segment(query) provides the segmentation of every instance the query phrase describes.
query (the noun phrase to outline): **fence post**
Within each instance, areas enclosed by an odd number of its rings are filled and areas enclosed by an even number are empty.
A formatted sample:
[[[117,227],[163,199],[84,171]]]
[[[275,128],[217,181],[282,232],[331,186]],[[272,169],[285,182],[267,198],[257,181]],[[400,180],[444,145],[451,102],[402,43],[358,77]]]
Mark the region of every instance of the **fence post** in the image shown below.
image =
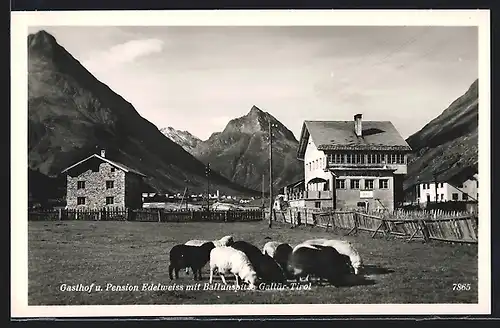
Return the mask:
[[[161,222],[161,213],[159,209],[158,210],[157,214],[158,216],[158,222]]]
[[[359,214],[356,212],[355,211],[353,215],[354,223],[354,230],[355,234],[357,234],[359,229]]]
[[[58,210],[58,219],[61,220],[62,220],[62,210],[60,207]]]
[[[422,232],[423,237],[425,242],[428,242],[430,240],[429,236],[429,232],[425,223],[425,219],[420,219],[418,222],[420,229]]]

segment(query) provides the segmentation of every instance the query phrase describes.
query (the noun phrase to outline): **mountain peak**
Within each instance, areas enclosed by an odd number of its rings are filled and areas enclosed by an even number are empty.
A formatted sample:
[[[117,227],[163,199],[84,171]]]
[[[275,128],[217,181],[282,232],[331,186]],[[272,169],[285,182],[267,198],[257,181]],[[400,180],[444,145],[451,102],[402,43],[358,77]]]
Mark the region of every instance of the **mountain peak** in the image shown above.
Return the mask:
[[[249,112],[249,114],[264,114],[264,112],[256,106],[254,105],[253,105]]]
[[[49,33],[44,30],[41,30],[36,33],[28,35],[28,49],[32,51],[36,51],[45,54],[50,54],[55,48],[58,44],[55,38]]]

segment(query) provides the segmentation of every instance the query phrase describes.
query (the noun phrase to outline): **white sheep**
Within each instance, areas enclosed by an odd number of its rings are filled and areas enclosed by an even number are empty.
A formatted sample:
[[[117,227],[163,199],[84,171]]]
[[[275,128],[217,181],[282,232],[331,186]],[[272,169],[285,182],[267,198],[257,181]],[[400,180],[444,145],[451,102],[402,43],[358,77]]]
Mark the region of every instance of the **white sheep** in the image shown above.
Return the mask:
[[[214,271],[217,270],[224,284],[227,285],[224,275],[231,273],[235,276],[236,281],[235,283],[238,288],[239,286],[239,277],[244,282],[249,283],[249,289],[256,289],[257,278],[257,274],[249,259],[243,252],[228,246],[220,246],[212,249],[210,253],[210,278],[209,283],[212,284]]]
[[[213,240],[214,246],[217,247],[224,246],[228,246],[235,242],[234,241],[233,237],[229,235],[227,235],[218,240]],[[207,240],[202,240],[194,239],[186,242],[185,245],[198,246],[200,246],[211,241]],[[189,267],[185,269],[186,274],[190,273],[189,272]]]
[[[274,258],[274,254],[276,250],[276,248],[282,243],[275,241],[270,241],[265,244],[262,250],[262,253],[271,257]]]
[[[336,249],[339,253],[344,255],[349,256],[355,274],[358,274],[363,264],[362,260],[359,253],[350,242],[345,240],[323,239],[314,239],[310,240],[307,240],[296,246],[295,245],[294,251],[301,247],[308,247],[315,248],[314,245],[330,246]]]

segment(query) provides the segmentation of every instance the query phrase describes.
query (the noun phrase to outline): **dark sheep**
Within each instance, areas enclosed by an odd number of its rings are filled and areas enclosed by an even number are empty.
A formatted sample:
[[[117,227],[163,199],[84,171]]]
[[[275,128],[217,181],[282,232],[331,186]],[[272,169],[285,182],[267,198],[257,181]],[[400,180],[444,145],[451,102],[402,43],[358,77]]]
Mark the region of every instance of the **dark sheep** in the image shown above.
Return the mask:
[[[289,257],[293,250],[293,248],[288,244],[283,243],[283,244],[278,245],[276,249],[273,257],[278,264],[279,264],[282,269],[287,275],[288,277],[288,272],[287,265]]]
[[[286,282],[286,278],[285,273],[278,263],[274,259],[267,255],[263,254],[260,249],[253,245],[247,242],[243,241],[237,241],[230,246],[243,252],[248,258],[252,264],[258,276],[262,280],[260,281],[268,283],[275,282]]]
[[[213,242],[207,242],[200,246],[183,245],[175,245],[170,251],[169,277],[172,281],[173,277],[173,272],[175,272],[175,279],[178,279],[179,270],[186,268],[191,268],[194,276],[194,280],[202,280],[201,270],[210,259],[210,252],[215,246]]]
[[[334,286],[339,286],[343,281],[343,279],[354,271],[350,263],[349,256],[341,255],[335,248],[327,246],[314,245],[317,249],[305,247],[298,248],[290,254],[288,265],[288,270],[291,276],[297,279],[310,275],[315,276],[321,280],[324,278]]]

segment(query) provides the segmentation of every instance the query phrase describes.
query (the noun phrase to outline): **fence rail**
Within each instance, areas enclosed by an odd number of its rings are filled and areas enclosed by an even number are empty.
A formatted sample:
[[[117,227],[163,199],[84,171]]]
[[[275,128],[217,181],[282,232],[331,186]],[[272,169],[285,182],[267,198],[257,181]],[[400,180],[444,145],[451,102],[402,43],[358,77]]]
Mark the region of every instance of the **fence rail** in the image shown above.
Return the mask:
[[[110,208],[106,209],[95,210],[87,209],[83,210],[71,209],[43,210],[32,210],[28,211],[28,221],[35,221],[72,220],[113,221],[159,222],[235,222],[258,221],[263,220],[263,214],[262,210],[251,210],[239,211],[235,210],[221,211],[166,211],[162,209],[138,209],[116,208]]]
[[[401,211],[373,213],[354,211],[337,211],[313,208],[290,208],[286,210],[274,212],[275,220],[293,225],[318,226],[334,230],[339,229],[348,230],[347,235],[361,231],[371,232],[373,237],[379,234],[411,239],[435,240],[462,243],[478,243],[478,219],[476,215],[464,212],[422,211]]]

